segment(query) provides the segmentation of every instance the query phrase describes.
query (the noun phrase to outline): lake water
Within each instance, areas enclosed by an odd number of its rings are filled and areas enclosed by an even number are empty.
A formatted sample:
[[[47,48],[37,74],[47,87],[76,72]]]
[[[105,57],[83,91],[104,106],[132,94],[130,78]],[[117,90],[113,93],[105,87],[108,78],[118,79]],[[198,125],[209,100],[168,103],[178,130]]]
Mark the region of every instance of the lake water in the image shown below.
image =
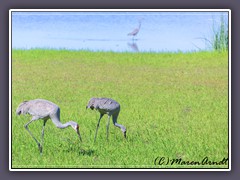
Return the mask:
[[[51,12],[17,12],[12,12],[12,48],[22,49],[41,48],[45,48],[78,50],[107,51],[121,52],[128,51],[144,52],[183,51],[183,52],[190,51],[206,50],[210,46],[202,39],[205,38],[211,40],[214,28],[219,26],[221,15],[227,23],[228,17],[228,12],[113,12]],[[141,27],[139,32],[134,39],[126,34],[138,27],[139,20],[141,20]]]

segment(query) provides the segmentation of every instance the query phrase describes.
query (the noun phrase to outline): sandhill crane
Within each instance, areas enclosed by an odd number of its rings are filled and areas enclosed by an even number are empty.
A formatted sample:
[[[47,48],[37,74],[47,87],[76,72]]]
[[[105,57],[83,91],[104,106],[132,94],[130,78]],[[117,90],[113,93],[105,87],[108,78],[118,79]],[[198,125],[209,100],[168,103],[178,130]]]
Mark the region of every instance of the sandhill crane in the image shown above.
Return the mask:
[[[120,104],[114,100],[109,98],[91,98],[89,101],[87,107],[86,105],[86,109],[89,108],[97,110],[100,114],[100,118],[99,118],[95,134],[94,143],[96,140],[97,132],[99,127],[100,121],[104,114],[106,114],[108,115],[107,132],[107,138],[108,140],[109,128],[109,124],[111,115],[112,117],[113,123],[116,127],[120,128],[123,133],[125,138],[126,138],[126,128],[122,125],[117,123],[117,119],[120,111]]]
[[[132,36],[133,38],[134,40],[134,38],[138,33],[139,32],[141,27],[141,23],[142,19],[140,20],[139,21],[139,26],[132,31],[133,32],[128,33],[128,36]]]
[[[29,133],[35,141],[37,144],[41,155],[42,153],[43,142],[44,132],[44,128],[46,123],[48,119],[51,119],[54,124],[55,124],[57,128],[61,128],[62,129],[71,126],[77,133],[79,137],[80,141],[82,141],[81,136],[79,130],[79,126],[76,122],[72,121],[66,122],[68,123],[62,124],[60,121],[60,108],[55,104],[47,100],[41,99],[34,99],[36,100],[31,100],[22,102],[18,107],[16,111],[17,116],[18,115],[23,114],[23,115],[28,114],[32,115],[32,119],[26,124],[24,126]],[[42,136],[41,143],[39,143],[37,139],[36,139],[28,128],[28,125],[34,121],[38,120],[41,119],[43,120]]]

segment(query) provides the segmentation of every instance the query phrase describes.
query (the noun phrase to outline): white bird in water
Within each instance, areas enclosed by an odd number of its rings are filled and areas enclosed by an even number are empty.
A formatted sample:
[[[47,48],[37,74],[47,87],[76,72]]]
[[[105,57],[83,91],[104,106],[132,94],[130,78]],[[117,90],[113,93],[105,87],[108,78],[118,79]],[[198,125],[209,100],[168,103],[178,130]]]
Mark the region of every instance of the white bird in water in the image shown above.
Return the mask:
[[[120,128],[123,133],[125,138],[126,138],[126,128],[122,125],[117,123],[117,119],[120,111],[120,104],[114,100],[109,98],[91,98],[89,101],[87,107],[86,105],[86,109],[89,108],[93,109],[92,110],[96,109],[95,110],[99,111],[100,115],[100,118],[99,118],[95,134],[94,143],[96,140],[97,132],[99,127],[100,121],[104,114],[106,114],[108,115],[107,132],[107,138],[108,140],[109,128],[109,124],[111,115],[112,117],[113,123],[116,127]]]
[[[70,126],[75,130],[79,137],[80,141],[82,141],[81,136],[79,130],[79,126],[76,122],[72,121],[66,122],[68,123],[62,124],[60,121],[60,108],[55,104],[47,100],[41,99],[34,99],[36,100],[31,100],[22,102],[18,107],[15,114],[19,115],[24,114],[22,115],[28,114],[32,115],[32,119],[26,124],[24,126],[29,133],[35,141],[37,144],[41,155],[42,153],[43,142],[44,134],[44,128],[46,123],[48,119],[51,119],[54,124],[55,124],[57,128],[62,128],[60,129],[66,128]],[[28,128],[28,125],[34,121],[38,120],[42,118],[43,122],[43,123],[41,143],[36,139]]]

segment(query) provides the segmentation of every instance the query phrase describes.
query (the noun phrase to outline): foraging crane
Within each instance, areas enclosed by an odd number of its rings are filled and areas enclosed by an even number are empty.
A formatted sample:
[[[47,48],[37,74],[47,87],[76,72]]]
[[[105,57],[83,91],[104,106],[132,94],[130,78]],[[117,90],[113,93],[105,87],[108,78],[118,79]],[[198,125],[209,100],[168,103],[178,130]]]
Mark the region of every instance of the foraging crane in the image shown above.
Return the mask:
[[[114,100],[109,98],[91,98],[89,101],[87,107],[86,105],[86,109],[89,108],[97,110],[100,114],[100,118],[99,118],[95,134],[94,143],[96,140],[97,132],[99,127],[100,121],[104,114],[106,114],[108,115],[107,132],[107,138],[108,140],[109,128],[109,124],[111,115],[112,117],[113,123],[116,127],[120,128],[123,133],[125,138],[126,138],[126,128],[122,125],[117,123],[117,119],[120,111],[120,104]]]
[[[60,108],[55,104],[47,100],[41,99],[34,99],[36,100],[31,100],[22,102],[18,107],[16,111],[17,116],[18,115],[23,114],[23,115],[28,114],[32,115],[32,119],[26,124],[24,126],[29,133],[35,141],[37,144],[41,155],[42,153],[44,131],[45,125],[48,119],[51,119],[54,124],[55,124],[57,128],[62,128],[60,129],[66,128],[70,126],[76,131],[80,140],[81,141],[82,141],[81,136],[79,130],[79,126],[76,122],[72,121],[66,122],[68,123],[62,124],[60,121]],[[37,139],[36,139],[28,128],[28,125],[34,121],[38,120],[41,119],[43,120],[42,136],[41,143],[39,143]]]
[[[129,35],[127,36],[132,36],[134,40],[134,36],[136,36],[140,30],[141,26],[141,22],[142,20],[143,19],[139,20],[139,26],[131,32],[127,34]]]

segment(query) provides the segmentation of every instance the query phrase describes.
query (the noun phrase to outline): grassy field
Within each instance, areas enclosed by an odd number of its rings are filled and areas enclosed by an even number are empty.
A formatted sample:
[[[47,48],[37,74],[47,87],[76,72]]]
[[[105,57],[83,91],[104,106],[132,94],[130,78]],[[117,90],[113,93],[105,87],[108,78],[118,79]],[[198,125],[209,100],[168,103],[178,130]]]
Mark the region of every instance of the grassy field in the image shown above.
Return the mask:
[[[172,159],[181,158],[183,162],[202,161],[203,157],[208,157],[209,161],[220,161],[224,158],[228,158],[228,52],[170,53],[122,53],[55,50],[36,50],[12,50],[12,57],[12,168],[228,168],[228,164],[224,165],[187,165],[175,163],[171,165],[165,163],[161,165],[155,165],[154,161],[158,162],[161,157]],[[38,98],[47,99],[57,104],[61,109],[61,123],[73,120],[79,123],[83,142],[81,143],[72,128],[62,129],[57,129],[51,121],[47,122],[45,130],[43,153],[41,157],[37,145],[23,126],[30,120],[30,116],[15,116],[16,107],[23,101]],[[106,140],[106,129],[107,115],[101,121],[96,143],[94,143],[94,135],[99,115],[96,111],[86,110],[86,106],[90,97],[109,97],[118,101],[121,105],[121,111],[117,122],[126,126],[128,139],[124,139],[122,132],[111,123],[110,127],[109,141]],[[43,121],[39,120],[29,125],[31,131],[40,140]]]

